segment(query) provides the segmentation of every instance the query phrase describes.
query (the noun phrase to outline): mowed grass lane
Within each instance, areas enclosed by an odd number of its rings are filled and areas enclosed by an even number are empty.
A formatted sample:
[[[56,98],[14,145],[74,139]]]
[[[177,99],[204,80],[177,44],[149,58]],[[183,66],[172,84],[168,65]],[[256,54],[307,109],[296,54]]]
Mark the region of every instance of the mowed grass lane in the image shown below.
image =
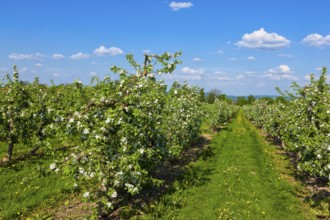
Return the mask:
[[[281,178],[277,168],[273,164],[272,158],[266,151],[270,148],[260,134],[258,130],[253,127],[250,122],[246,120],[241,111],[234,121],[225,129],[215,136],[211,144],[215,154],[211,160],[199,160],[195,166],[199,166],[203,169],[210,169],[214,172],[209,176],[209,180],[206,184],[189,189],[185,204],[181,209],[176,210],[171,214],[167,214],[166,218],[177,219],[281,219],[305,219],[302,209],[302,204],[295,195],[294,188]]]

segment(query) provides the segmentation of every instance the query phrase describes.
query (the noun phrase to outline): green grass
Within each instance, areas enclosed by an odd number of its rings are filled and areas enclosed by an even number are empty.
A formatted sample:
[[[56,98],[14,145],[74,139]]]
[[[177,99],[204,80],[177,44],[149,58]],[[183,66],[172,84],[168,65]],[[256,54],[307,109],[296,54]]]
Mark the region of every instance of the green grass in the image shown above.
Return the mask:
[[[241,111],[236,118],[214,137],[210,145],[204,148],[202,152],[198,153],[198,160],[188,165],[180,178],[169,188],[168,193],[150,204],[146,205],[136,218],[143,219],[313,219],[313,215],[304,216],[303,205],[296,196],[297,186],[288,183],[288,171],[283,176],[283,171],[289,162],[276,154],[275,148],[268,145],[260,134],[244,117]],[[70,216],[80,217],[93,215],[93,207],[81,200],[81,195],[76,197],[68,190],[75,180],[50,171],[49,166],[58,157],[64,157],[58,153],[54,156],[50,155],[34,156],[19,159],[17,156],[30,151],[22,145],[17,145],[14,149],[14,161],[10,163],[0,163],[0,219],[24,219],[29,217],[33,219],[62,218],[67,217],[72,205],[79,207]],[[0,145],[0,159],[6,155],[6,145]],[[126,217],[121,216],[125,219],[129,218],[131,211],[128,207]],[[213,105],[206,105],[205,110],[213,110]],[[204,124],[205,131],[210,131],[206,124]]]
[[[30,213],[37,208],[48,208],[55,205],[67,195],[65,191],[69,187],[65,184],[74,181],[69,178],[62,176],[53,172],[49,169],[49,165],[56,159],[54,156],[49,156],[45,155],[41,156],[31,156],[24,158],[17,157],[11,162],[0,163],[0,219],[15,219],[24,218],[32,214]],[[23,152],[29,152],[21,145],[19,145],[14,148],[15,150],[14,155],[18,155]],[[1,145],[2,152],[0,154],[1,158],[5,157],[5,146]]]
[[[173,185],[174,193],[166,195],[148,208],[147,213],[143,218],[159,219],[305,219],[302,202],[296,197],[296,190],[286,180],[282,178],[278,170],[275,166],[268,146],[258,132],[243,116],[241,112],[237,117],[229,126],[213,138],[211,145],[214,155],[208,159],[200,159],[189,167],[190,172],[180,181]]]

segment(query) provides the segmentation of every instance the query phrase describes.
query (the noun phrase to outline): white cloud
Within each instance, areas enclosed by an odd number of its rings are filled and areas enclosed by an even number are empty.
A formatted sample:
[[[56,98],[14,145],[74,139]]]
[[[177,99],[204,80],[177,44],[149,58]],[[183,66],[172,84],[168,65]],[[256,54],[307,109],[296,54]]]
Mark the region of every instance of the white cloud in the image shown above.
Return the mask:
[[[146,49],[142,51],[144,54],[148,54],[152,52],[148,49]]]
[[[294,57],[290,54],[278,54],[277,56],[282,57],[291,58]]]
[[[228,81],[232,80],[232,78],[228,76],[217,76],[216,79],[222,81]]]
[[[287,65],[280,65],[276,68],[279,70],[281,71],[279,72],[286,73],[292,73],[292,71],[291,71],[289,66]]]
[[[218,50],[217,53],[219,54],[223,54],[225,53],[221,50]]]
[[[19,69],[19,72],[23,73],[28,71],[28,68],[26,67],[22,67],[24,68]]]
[[[117,47],[111,47],[107,48],[103,45],[98,48],[94,50],[94,54],[101,56],[103,55],[107,55],[114,56],[124,54],[124,51],[121,49]]]
[[[97,76],[97,73],[95,72],[90,72],[88,75],[92,77]]]
[[[305,37],[302,41],[305,44],[311,46],[321,47],[322,46],[330,46],[330,35],[325,36],[323,37],[322,35],[318,34],[314,33],[316,34],[311,34]]]
[[[229,61],[237,61],[239,59],[235,58],[230,58]]]
[[[200,75],[204,74],[205,70],[204,72],[204,69],[200,68],[201,69],[195,69],[188,67],[183,67],[181,70],[182,74],[183,73],[194,75]]]
[[[289,80],[297,80],[298,78],[293,75],[294,71],[293,73],[288,65],[279,65],[278,67],[270,69],[264,74],[264,77],[274,80],[288,79]]]
[[[89,58],[89,55],[87,54],[85,54],[81,52],[74,54],[70,56],[70,59],[76,60],[85,59]]]
[[[318,71],[322,71],[324,69],[321,67],[317,67],[316,70]]]
[[[252,33],[243,35],[242,40],[237,42],[236,45],[240,47],[250,48],[261,49],[277,49],[285,47],[289,45],[290,41],[284,37],[279,35],[276,33],[269,33],[264,30],[264,28],[259,29],[261,30],[257,30]]]
[[[210,79],[213,79],[221,81],[228,81],[233,80],[233,78],[227,75],[225,72],[221,71],[213,71],[213,73],[211,77],[210,75]]]
[[[248,58],[246,59],[251,61],[257,59],[255,57],[251,56],[247,57]]]
[[[53,54],[51,58],[54,59],[60,59],[64,58],[64,55],[60,54]]]
[[[42,64],[40,63],[36,63],[35,66],[38,67],[42,67]]]
[[[238,80],[246,79],[247,78],[251,78],[255,76],[256,75],[255,72],[251,71],[247,71],[243,73],[236,76],[235,78]]]
[[[309,81],[311,78],[309,74],[307,75],[305,75],[304,78],[305,80]]]
[[[204,69],[200,68],[199,69],[195,69],[188,67],[183,67],[181,70],[181,74],[170,74],[164,75],[164,79],[165,78],[172,80],[201,80],[205,72]]]
[[[202,59],[197,57],[192,59],[194,60],[193,61],[197,62],[202,61]]]
[[[24,54],[13,53],[9,55],[10,60],[11,59],[18,60],[40,60],[47,57],[48,56],[41,53],[38,53]]]
[[[172,8],[173,11],[177,11],[184,8],[189,8],[193,6],[194,5],[190,2],[172,2],[168,5]]]

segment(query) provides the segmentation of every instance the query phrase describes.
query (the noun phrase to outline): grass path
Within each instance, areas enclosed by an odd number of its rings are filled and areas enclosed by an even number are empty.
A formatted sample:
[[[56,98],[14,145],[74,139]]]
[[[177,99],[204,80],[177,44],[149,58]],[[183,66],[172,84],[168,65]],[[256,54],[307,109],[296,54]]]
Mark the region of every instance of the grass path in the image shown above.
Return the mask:
[[[270,148],[266,143],[264,139],[260,134],[244,117],[240,112],[234,121],[228,125],[227,129],[222,130],[219,134],[214,137],[211,144],[215,155],[210,160],[200,160],[194,165],[203,170],[211,170],[211,174],[207,176],[208,180],[205,184],[188,189],[183,207],[167,213],[164,218],[173,219],[282,219],[305,219],[302,209],[302,205],[298,198],[296,198],[293,187],[281,178],[277,168],[274,165],[272,158],[266,150]]]

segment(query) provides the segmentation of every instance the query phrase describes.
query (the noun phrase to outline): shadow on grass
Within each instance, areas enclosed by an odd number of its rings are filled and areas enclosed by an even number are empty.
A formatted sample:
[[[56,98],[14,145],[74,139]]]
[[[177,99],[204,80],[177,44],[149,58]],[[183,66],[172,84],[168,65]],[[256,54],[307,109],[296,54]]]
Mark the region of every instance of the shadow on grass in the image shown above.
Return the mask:
[[[52,157],[54,157],[53,154],[56,153],[56,154],[65,153],[71,148],[74,146],[62,146],[64,147],[59,147],[54,150],[53,152],[51,151],[46,151],[42,149],[39,149],[39,152],[34,153],[28,152],[24,153],[12,158],[11,160],[5,161],[0,161],[0,167],[15,169],[16,171],[20,171],[17,169],[19,169],[18,165],[22,162],[28,161],[31,164],[39,164],[40,162],[41,161],[46,160]],[[13,165],[17,165],[18,166],[13,166]]]
[[[104,219],[127,219],[133,216],[138,218],[141,212],[154,212],[155,206],[151,205],[154,208],[147,207],[151,204],[161,204],[162,207],[175,207],[177,208],[182,206],[184,202],[180,192],[176,198],[171,198],[170,195],[180,190],[196,186],[200,186],[205,184],[210,180],[209,176],[213,173],[213,169],[192,165],[198,160],[207,160],[211,158],[215,155],[211,146],[209,146],[210,142],[210,138],[206,136],[201,136],[191,145],[193,146],[184,151],[179,159],[171,161],[167,161],[162,164],[153,175],[153,177],[162,181],[164,183],[159,187],[151,186],[143,190],[139,195],[132,197],[129,196],[124,200],[117,204],[119,208],[109,215],[104,213],[100,215]]]
[[[230,131],[231,129],[226,126],[222,125],[224,126],[218,126],[211,128],[212,132],[218,133],[222,131]]]

